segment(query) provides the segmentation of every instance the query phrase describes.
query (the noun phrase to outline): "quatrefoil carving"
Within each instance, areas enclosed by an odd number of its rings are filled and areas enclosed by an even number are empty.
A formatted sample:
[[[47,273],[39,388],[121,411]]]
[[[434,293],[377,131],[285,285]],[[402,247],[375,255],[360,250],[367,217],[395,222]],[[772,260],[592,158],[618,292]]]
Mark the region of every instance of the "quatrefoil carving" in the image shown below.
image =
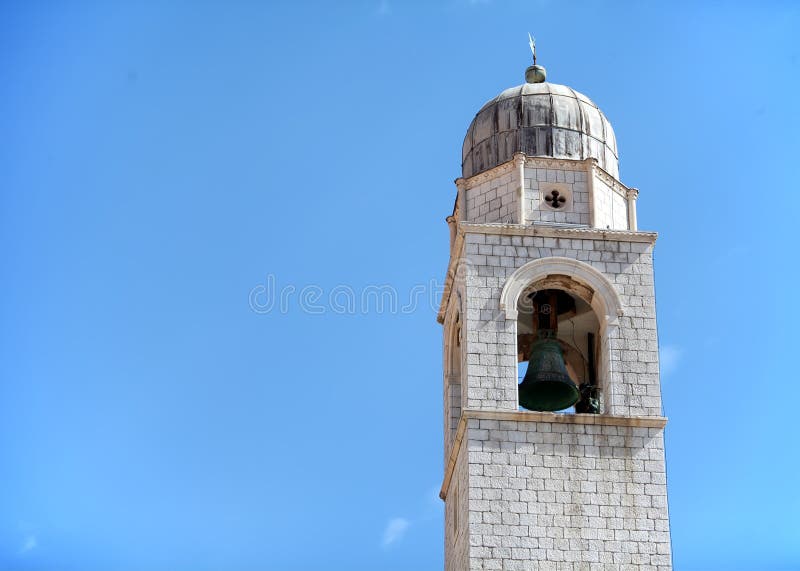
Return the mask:
[[[545,200],[551,208],[558,209],[563,207],[566,202],[566,198],[557,190],[553,189],[549,194],[545,196]]]

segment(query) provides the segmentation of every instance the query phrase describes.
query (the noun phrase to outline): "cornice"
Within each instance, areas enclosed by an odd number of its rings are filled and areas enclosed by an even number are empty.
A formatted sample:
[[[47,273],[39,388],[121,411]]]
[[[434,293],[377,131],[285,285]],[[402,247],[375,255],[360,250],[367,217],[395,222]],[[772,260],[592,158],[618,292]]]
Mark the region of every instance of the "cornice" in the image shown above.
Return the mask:
[[[596,161],[593,161],[592,170],[593,168],[593,174],[615,192],[624,198],[628,199],[628,194],[631,190],[635,190],[638,197],[638,190],[629,188],[618,180],[618,179],[599,166]]]
[[[457,185],[462,185],[466,189],[470,189],[484,182],[498,177],[508,173],[513,172],[515,166],[521,159],[524,163],[525,167],[568,170],[579,171],[585,171],[587,160],[596,163],[595,159],[579,159],[575,160],[567,159],[561,159],[546,157],[533,157],[524,155],[521,153],[516,153],[510,160],[475,175],[466,178],[460,177],[454,181]]]
[[[666,426],[667,418],[658,416],[621,416],[590,414],[558,414],[549,412],[472,410],[466,409],[462,413],[457,430],[450,452],[439,497],[445,501],[458,456],[462,446],[469,419],[479,419],[509,421],[581,425],[618,426],[636,428],[653,428],[662,429]]]
[[[512,159],[488,170],[482,172],[471,177],[455,179],[456,184],[462,184],[465,189],[470,189],[484,182],[504,175],[513,172],[514,168],[514,159]]]
[[[456,464],[466,430],[468,415],[471,411],[464,410],[459,421],[455,437],[451,446],[447,464],[445,470],[443,482],[438,496],[445,501],[449,488],[453,473],[454,473]]]
[[[583,227],[552,226],[539,224],[527,225],[492,223],[476,223],[460,222],[458,226],[459,233],[472,233],[492,235],[533,236],[582,239],[609,240],[628,242],[636,242],[654,244],[659,234],[655,232],[618,230]]]
[[[596,159],[563,159],[547,157],[536,157],[526,156],[525,163],[525,167],[552,169],[558,169],[578,171],[585,171],[587,161],[593,161]]]

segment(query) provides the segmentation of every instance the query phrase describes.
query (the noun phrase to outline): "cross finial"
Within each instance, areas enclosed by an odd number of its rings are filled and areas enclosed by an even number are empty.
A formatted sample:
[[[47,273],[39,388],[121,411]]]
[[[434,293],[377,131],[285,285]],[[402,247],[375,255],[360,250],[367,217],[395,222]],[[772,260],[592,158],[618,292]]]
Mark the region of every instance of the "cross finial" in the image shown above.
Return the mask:
[[[537,65],[536,48],[535,38],[528,32],[529,40],[529,44],[533,58],[533,65],[529,66],[526,70],[525,78],[527,83],[543,83],[546,79],[546,71],[544,67]]]
[[[536,50],[535,39],[531,36],[530,32],[528,33],[529,39],[529,45],[532,53],[534,66],[536,63]]]

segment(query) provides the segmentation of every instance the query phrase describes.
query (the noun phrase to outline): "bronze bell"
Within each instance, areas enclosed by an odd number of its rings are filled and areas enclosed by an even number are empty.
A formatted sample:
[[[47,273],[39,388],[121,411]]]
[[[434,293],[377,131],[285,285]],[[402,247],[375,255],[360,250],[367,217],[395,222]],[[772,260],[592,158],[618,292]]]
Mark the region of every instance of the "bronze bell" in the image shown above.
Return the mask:
[[[556,339],[558,311],[557,303],[558,294],[557,290],[546,290],[537,294],[534,300],[533,325],[536,339],[532,345],[526,375],[518,387],[520,405],[528,410],[541,411],[556,411],[565,409],[575,404],[580,399],[580,393],[576,385],[568,375],[561,347]]]

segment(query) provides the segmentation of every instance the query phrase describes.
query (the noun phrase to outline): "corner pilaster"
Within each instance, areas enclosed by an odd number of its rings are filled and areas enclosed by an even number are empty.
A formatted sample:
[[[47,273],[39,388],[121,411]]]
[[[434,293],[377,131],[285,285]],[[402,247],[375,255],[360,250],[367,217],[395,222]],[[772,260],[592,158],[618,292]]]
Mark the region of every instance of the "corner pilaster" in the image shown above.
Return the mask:
[[[518,223],[521,225],[525,225],[526,220],[525,203],[525,170],[526,158],[524,153],[516,153],[513,157],[514,163],[517,168],[518,178],[518,201],[519,205],[518,212]]]

